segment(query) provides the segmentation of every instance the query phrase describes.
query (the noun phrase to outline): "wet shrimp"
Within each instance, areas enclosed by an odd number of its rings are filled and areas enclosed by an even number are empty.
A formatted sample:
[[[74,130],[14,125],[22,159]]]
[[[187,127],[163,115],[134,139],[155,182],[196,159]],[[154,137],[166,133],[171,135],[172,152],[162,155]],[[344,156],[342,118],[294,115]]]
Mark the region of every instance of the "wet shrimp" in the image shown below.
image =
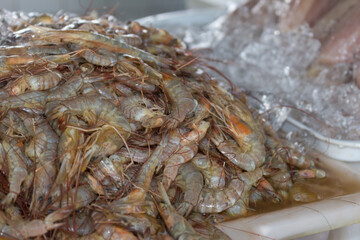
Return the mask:
[[[210,115],[211,106],[210,105],[204,98],[199,98],[197,101],[196,109],[193,112],[193,116],[186,120],[187,125],[190,126],[193,124],[196,124],[205,119]]]
[[[220,220],[223,221],[228,218],[232,219],[233,218],[237,217],[244,216],[246,215],[248,211],[249,201],[249,197],[251,188],[256,185],[259,180],[265,175],[263,174],[267,175],[270,174],[271,170],[267,170],[263,167],[262,167],[250,172],[244,172],[238,175],[239,179],[244,183],[243,191],[240,197],[234,205],[226,210],[223,214],[225,218],[225,219]]]
[[[178,173],[178,169],[185,163],[189,161],[196,155],[198,148],[195,144],[184,146],[179,148],[164,164],[164,166],[162,182],[166,190],[167,189],[171,186],[170,185],[175,179]]]
[[[128,122],[124,116],[120,113],[115,105],[108,101],[100,98],[96,95],[89,96],[80,96],[70,100],[66,100],[62,101],[60,105],[53,109],[48,115],[50,120],[57,118],[67,113],[72,114],[79,116],[82,116],[89,125],[95,125],[99,121],[111,125],[123,136],[124,140],[128,137],[131,130],[130,126]]]
[[[149,239],[150,235],[155,235],[157,232],[161,227],[157,222],[155,218],[152,217],[145,214],[137,214],[127,215],[114,213],[109,216],[107,216],[107,219],[115,221],[118,224],[128,230],[132,232],[134,232],[138,235],[144,236],[144,237]]]
[[[281,197],[273,187],[270,182],[263,177],[263,178],[260,179],[257,184],[257,189],[267,200],[272,202],[274,203],[278,203],[282,202],[282,198]]]
[[[190,223],[197,232],[203,235],[204,235],[210,239],[217,240],[231,240],[231,238],[223,232],[217,227],[212,224],[213,223],[208,222],[202,214],[193,212],[188,218]]]
[[[20,149],[16,140],[8,140],[4,139],[1,143],[1,149],[0,149],[2,157],[6,161],[9,174],[8,178],[9,180],[9,192],[1,202],[4,205],[10,205],[14,203],[21,189],[21,186],[28,174],[26,163],[24,159],[24,155],[21,149]]]
[[[16,137],[25,138],[30,136],[31,134],[28,130],[23,121],[19,116],[19,114],[15,111],[9,110],[6,115],[1,121],[1,125],[2,124],[8,128],[7,132],[6,134],[12,137]]]
[[[166,194],[165,189],[159,190],[161,196],[164,200],[157,202],[157,207],[159,211],[160,215],[164,222],[168,230],[172,237],[179,240],[192,239],[207,239],[196,232],[189,222],[181,215],[177,212],[171,204]]]
[[[20,77],[11,83],[9,87],[9,91],[11,95],[18,95],[24,93],[27,89],[32,91],[37,90],[46,90],[55,87],[60,82],[62,78],[62,74],[60,72],[56,71],[48,71],[35,75],[25,75]]]
[[[225,128],[233,138],[243,153],[243,158],[250,158],[255,165],[255,167],[261,166],[265,160],[265,149],[264,145],[265,141],[265,133],[258,120],[254,118],[254,117],[247,105],[242,101],[233,97],[232,95],[222,88],[218,86],[214,87],[214,92],[209,96],[212,101],[216,111],[220,116]],[[251,171],[256,168],[252,168],[247,171]]]
[[[15,96],[11,96],[2,100],[0,103],[0,109],[6,109],[4,110],[11,109],[22,108],[37,109],[41,110],[45,108],[46,100],[48,93],[43,91],[32,91],[30,92],[25,93]]]
[[[106,84],[103,82],[94,82],[92,84],[99,94],[104,98],[108,100],[114,104],[117,105],[119,100],[119,98],[112,92],[110,87]]]
[[[73,165],[78,151],[78,147],[84,140],[84,134],[78,129],[66,126],[64,131],[60,135],[58,146],[58,156],[60,164],[59,171],[56,178],[56,183],[59,184],[63,183],[67,176],[70,178],[73,176],[70,175],[71,170],[74,166]],[[78,126],[79,122],[75,116],[71,116],[68,122],[69,125]]]
[[[221,165],[211,158],[205,155],[201,154],[197,154],[191,161],[199,170],[203,175],[204,177],[205,182],[205,186],[208,188],[215,188],[224,187],[225,185],[225,173],[224,169]]]
[[[0,76],[3,77],[10,76],[12,72],[13,67],[14,68],[18,65],[23,65],[31,63],[39,59],[37,57],[27,56],[28,55],[22,56],[15,55],[13,56],[0,56]]]
[[[156,66],[167,67],[167,61],[130,45],[125,42],[110,38],[104,35],[92,32],[87,31],[75,30],[58,30],[48,29],[37,27],[33,27],[34,32],[36,32],[43,41],[52,41],[56,40],[69,43],[74,43],[78,44],[83,47],[99,48],[113,52],[131,55],[131,56],[140,58]]]
[[[231,139],[226,139],[226,138],[217,127],[213,127],[212,130],[212,134],[210,134],[210,139],[211,141],[216,147],[229,161],[242,169],[246,170],[247,171],[251,171],[255,170],[257,164],[256,163],[256,153],[255,153],[251,151],[245,152],[240,148],[236,142]]]
[[[51,207],[55,209],[56,209],[61,206],[62,207],[70,207],[73,209],[79,209],[83,207],[88,205],[95,200],[97,196],[96,194],[91,188],[89,184],[82,184],[84,185],[76,186],[72,189],[66,194],[58,201],[54,201],[54,202]]]
[[[182,203],[177,207],[177,212],[182,215],[186,217],[190,214],[192,210],[197,203],[199,198],[200,193],[203,187],[204,181],[203,176],[195,166],[190,162],[183,165],[179,168],[179,173],[176,178],[176,185],[180,187],[184,193],[184,199]]]
[[[138,239],[134,234],[129,231],[125,230],[125,229],[115,225],[107,224],[101,224],[100,226],[96,228],[96,230],[97,234],[101,236],[103,238],[93,238],[97,240],[99,239],[110,240],[138,240]]]
[[[158,213],[157,208],[154,203],[153,201],[144,199],[146,198],[146,193],[143,189],[139,188],[135,188],[135,189],[131,191],[128,195],[124,197],[114,201],[110,203],[110,209],[114,212],[116,212],[122,214],[138,214],[143,213],[149,215],[153,217],[157,217]]]
[[[76,96],[77,92],[79,91],[82,86],[84,82],[84,80],[83,78],[78,76],[75,76],[71,78],[57,88],[50,92],[46,100],[49,101],[59,100],[68,98]]]
[[[61,227],[64,223],[55,223],[67,217],[71,212],[67,209],[58,209],[44,218],[44,220],[36,219],[29,221],[21,221],[13,222],[11,221],[3,223],[2,224],[0,220],[0,232],[3,234],[14,237],[17,239],[27,239],[40,236],[46,234],[50,230],[55,229]]]
[[[40,45],[38,46],[1,46],[0,49],[0,55],[4,56],[19,55],[33,54],[39,56],[51,54],[51,55],[60,54],[64,54],[70,52],[63,46],[46,46]]]
[[[171,105],[171,113],[168,120],[164,124],[162,127],[164,129],[174,129],[182,122],[183,122],[187,115],[195,109],[197,103],[195,99],[194,99],[192,95],[186,87],[181,81],[181,80],[173,76],[167,75],[164,78],[162,87]]]
[[[66,219],[66,220],[62,228],[63,229],[74,234],[80,235],[83,236],[91,234],[93,232],[95,223],[93,219],[90,215],[90,211],[84,211],[74,214],[74,213]]]
[[[109,158],[113,160],[123,159],[127,162],[130,162],[131,160],[137,163],[144,163],[151,154],[153,150],[148,148],[133,147],[129,147],[127,148],[123,147],[116,153],[110,156]]]
[[[26,155],[35,163],[36,168],[34,176],[33,192],[32,199],[30,207],[33,212],[36,212],[40,210],[40,206],[44,203],[46,196],[48,195],[56,176],[56,166],[55,161],[57,154],[57,150],[59,138],[56,134],[51,127],[48,122],[42,121],[35,126],[34,136],[31,140],[26,146],[25,151]]]
[[[244,190],[244,182],[238,179],[234,178],[223,188],[204,188],[201,190],[198,202],[194,209],[195,212],[206,213],[219,213],[233,206],[239,199],[241,195]]]
[[[164,134],[163,138],[157,148],[153,152],[149,158],[142,166],[139,172],[135,181],[136,185],[145,189],[148,189],[150,186],[151,180],[155,171],[158,166],[161,166],[163,161],[165,161],[174,153],[179,149],[179,146],[188,146],[195,143],[199,142],[205,135],[210,125],[207,121],[203,121],[199,123],[199,125],[194,127],[194,129],[187,133],[183,133],[177,129],[173,130],[168,134]]]
[[[134,90],[139,92],[150,93],[150,94],[153,93],[157,92],[159,89],[157,86],[149,82],[145,81],[138,80],[136,79],[132,79],[126,76],[117,76],[116,78],[117,82],[118,82],[125,85]]]
[[[141,123],[143,127],[148,128],[156,128],[161,126],[164,122],[165,116],[161,110],[161,108],[153,104],[148,98],[142,97],[138,95],[133,95],[135,96],[127,97],[120,101],[119,109],[128,119],[132,121],[136,121]]]
[[[95,65],[101,66],[108,67],[114,66],[117,62],[117,57],[115,54],[105,50],[100,49],[96,51],[89,49],[83,49],[85,50],[81,50],[81,55],[86,61],[91,63]]]
[[[121,41],[123,41],[132,46],[137,47],[141,45],[142,43],[143,42],[141,37],[137,35],[133,34],[124,34],[122,35],[116,35],[115,38]]]

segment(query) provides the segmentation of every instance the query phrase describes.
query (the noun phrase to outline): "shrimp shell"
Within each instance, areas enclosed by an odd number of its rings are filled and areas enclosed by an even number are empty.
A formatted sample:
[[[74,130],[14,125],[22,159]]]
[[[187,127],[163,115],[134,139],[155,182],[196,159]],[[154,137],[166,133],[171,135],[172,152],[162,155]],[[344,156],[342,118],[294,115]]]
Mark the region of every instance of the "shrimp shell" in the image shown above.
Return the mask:
[[[219,213],[231,207],[239,200],[241,195],[244,190],[244,182],[238,179],[232,179],[226,187],[222,188],[203,188],[200,194],[198,202],[194,209],[194,211],[202,213]]]

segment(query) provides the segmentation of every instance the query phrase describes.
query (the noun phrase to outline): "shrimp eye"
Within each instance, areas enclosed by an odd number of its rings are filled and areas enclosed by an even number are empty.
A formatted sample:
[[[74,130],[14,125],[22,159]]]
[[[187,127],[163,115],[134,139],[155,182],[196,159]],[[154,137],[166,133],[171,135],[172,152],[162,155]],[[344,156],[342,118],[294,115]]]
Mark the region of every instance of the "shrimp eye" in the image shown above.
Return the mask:
[[[91,157],[90,162],[93,162],[96,158],[97,157]]]
[[[38,200],[41,204],[43,200],[43,196],[40,196],[38,199]]]

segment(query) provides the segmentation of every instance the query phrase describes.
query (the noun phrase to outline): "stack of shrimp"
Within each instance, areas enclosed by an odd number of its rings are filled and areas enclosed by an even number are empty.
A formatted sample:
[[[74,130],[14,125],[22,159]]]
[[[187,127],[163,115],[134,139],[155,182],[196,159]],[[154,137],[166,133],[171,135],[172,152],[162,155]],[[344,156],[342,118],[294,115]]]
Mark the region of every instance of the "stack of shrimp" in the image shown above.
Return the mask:
[[[252,205],[262,202],[283,203],[294,199],[291,189],[296,179],[325,178],[325,171],[316,168],[314,162],[301,154],[280,138],[263,119],[256,117],[256,111],[249,108],[245,94],[233,88],[234,94],[222,87],[200,67],[205,63],[185,47],[181,41],[162,29],[146,28],[135,22],[124,25],[115,24],[107,18],[54,18],[42,14],[19,26],[13,26],[13,31],[0,49],[0,129],[0,177],[1,183],[0,236],[12,239],[42,238],[51,239],[230,239],[212,224],[247,215]],[[301,198],[306,200],[306,193],[300,192]]]

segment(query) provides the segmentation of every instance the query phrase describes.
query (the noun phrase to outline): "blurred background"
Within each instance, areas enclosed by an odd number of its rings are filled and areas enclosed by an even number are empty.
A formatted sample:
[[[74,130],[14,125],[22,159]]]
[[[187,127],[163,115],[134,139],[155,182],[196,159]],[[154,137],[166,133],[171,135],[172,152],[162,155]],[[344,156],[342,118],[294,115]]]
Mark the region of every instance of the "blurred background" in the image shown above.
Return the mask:
[[[155,14],[186,9],[186,0],[135,0],[131,1],[127,0],[10,0],[0,0],[0,8],[2,8],[13,11],[38,12],[56,13],[60,10],[63,10],[83,15],[92,11],[95,10],[101,14],[106,13],[110,13],[115,16],[120,20],[130,20]]]

